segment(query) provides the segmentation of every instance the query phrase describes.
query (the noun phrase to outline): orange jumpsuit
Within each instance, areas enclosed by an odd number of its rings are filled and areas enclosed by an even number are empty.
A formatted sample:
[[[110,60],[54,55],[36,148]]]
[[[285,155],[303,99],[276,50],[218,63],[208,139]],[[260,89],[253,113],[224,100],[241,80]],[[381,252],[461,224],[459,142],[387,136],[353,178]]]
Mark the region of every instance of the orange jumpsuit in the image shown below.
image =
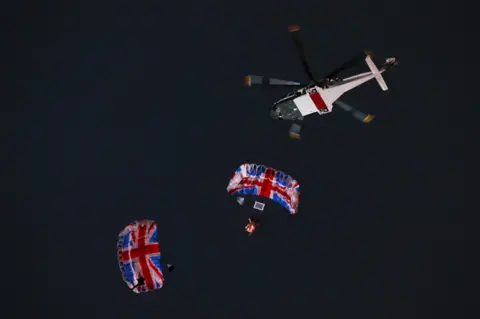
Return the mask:
[[[250,233],[248,234],[250,235],[254,233],[252,232],[254,232],[256,228],[256,224],[249,218],[249,225],[248,223],[245,227],[246,232]]]

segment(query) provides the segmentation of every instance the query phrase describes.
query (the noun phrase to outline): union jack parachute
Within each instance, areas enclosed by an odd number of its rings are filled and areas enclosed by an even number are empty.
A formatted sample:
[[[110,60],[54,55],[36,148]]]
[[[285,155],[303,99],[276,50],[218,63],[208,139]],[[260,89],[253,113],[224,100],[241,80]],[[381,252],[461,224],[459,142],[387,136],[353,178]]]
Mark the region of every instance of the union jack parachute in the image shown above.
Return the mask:
[[[160,262],[160,246],[157,240],[158,231],[156,222],[151,220],[141,220],[132,222],[123,229],[118,236],[117,249],[119,266],[123,279],[127,285],[133,292],[138,293],[161,289],[164,281],[162,266]]]
[[[227,187],[227,192],[232,195],[255,195],[269,198],[286,208],[290,214],[296,214],[298,209],[299,202],[300,188],[299,183],[290,176],[281,171],[263,165],[247,163],[242,165],[236,170]]]

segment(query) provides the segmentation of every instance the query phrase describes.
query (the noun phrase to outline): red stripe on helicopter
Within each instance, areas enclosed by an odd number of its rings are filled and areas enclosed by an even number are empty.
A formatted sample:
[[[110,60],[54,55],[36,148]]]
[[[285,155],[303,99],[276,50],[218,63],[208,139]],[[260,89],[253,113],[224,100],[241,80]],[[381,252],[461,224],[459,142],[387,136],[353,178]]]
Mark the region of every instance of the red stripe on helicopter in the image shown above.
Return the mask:
[[[321,111],[328,110],[327,106],[325,102],[319,93],[315,91],[314,91],[308,95],[310,96],[310,97],[318,110],[319,111]]]

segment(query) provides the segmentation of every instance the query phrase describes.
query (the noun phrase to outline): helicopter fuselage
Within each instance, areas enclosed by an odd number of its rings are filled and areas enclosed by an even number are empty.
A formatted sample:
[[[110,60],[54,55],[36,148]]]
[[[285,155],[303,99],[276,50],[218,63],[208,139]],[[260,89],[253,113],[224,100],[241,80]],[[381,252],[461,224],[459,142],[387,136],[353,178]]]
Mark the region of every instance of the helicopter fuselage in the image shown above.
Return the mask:
[[[273,104],[270,113],[271,118],[278,120],[302,120],[304,116],[314,113],[318,113],[321,115],[331,112],[332,107],[327,104],[322,96],[323,89],[315,85],[311,85],[288,94]]]
[[[270,117],[277,120],[300,120],[307,115],[314,114],[324,115],[332,112],[333,107],[333,103],[345,93],[373,79],[377,79],[383,90],[387,89],[381,76],[388,68],[396,64],[395,58],[389,58],[379,71],[367,55],[366,62],[373,71],[361,73],[347,78],[326,83],[321,87],[314,84],[309,85],[285,96],[274,104],[270,111]]]

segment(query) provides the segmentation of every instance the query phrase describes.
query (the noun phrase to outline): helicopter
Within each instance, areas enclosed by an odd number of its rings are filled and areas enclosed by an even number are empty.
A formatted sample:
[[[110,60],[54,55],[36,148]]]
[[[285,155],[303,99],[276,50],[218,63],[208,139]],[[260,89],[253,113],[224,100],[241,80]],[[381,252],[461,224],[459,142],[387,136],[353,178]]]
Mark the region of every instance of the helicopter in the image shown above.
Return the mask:
[[[255,75],[248,75],[243,78],[245,86],[250,87],[257,85],[267,88],[279,87],[295,89],[274,103],[270,111],[270,118],[277,120],[290,120],[294,122],[289,130],[289,136],[294,139],[300,139],[301,126],[299,122],[306,116],[313,114],[325,115],[332,112],[334,105],[352,114],[354,118],[368,124],[376,117],[370,114],[366,114],[339,100],[342,95],[368,81],[375,79],[383,91],[387,91],[388,87],[382,75],[387,70],[397,65],[399,61],[394,57],[386,58],[384,63],[379,69],[372,60],[373,55],[371,51],[366,50],[340,66],[323,78],[319,80],[314,77],[306,57],[302,40],[299,34],[300,29],[299,25],[290,25],[287,30],[292,34],[297,53],[301,60],[305,72],[312,82],[308,84]],[[367,64],[370,71],[345,78],[337,77],[340,73],[363,62]]]

